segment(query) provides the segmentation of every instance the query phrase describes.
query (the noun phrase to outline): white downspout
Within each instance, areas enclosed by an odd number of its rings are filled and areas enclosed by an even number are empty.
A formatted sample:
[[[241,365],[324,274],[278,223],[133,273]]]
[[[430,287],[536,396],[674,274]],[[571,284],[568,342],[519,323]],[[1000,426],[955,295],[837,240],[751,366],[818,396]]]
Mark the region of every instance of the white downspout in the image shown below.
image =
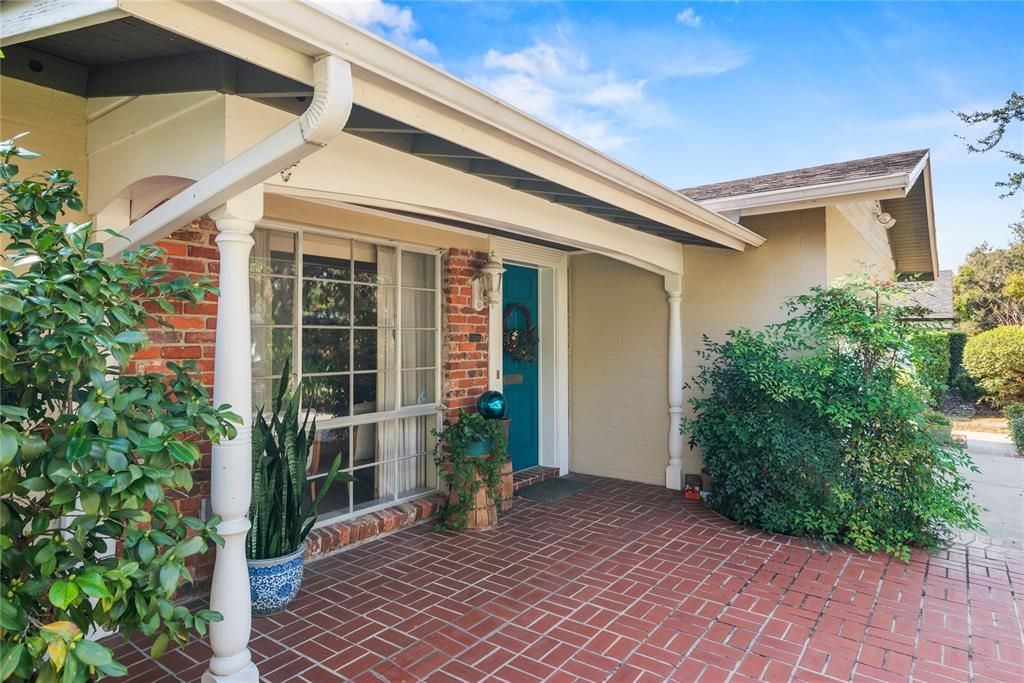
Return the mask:
[[[235,196],[300,161],[325,145],[342,131],[350,115],[353,103],[353,88],[350,64],[333,54],[316,59],[313,67],[314,91],[310,105],[300,117],[235,157],[174,196],[119,233],[127,239],[111,238],[105,242],[106,256],[115,257],[126,249],[156,241],[216,208]]]

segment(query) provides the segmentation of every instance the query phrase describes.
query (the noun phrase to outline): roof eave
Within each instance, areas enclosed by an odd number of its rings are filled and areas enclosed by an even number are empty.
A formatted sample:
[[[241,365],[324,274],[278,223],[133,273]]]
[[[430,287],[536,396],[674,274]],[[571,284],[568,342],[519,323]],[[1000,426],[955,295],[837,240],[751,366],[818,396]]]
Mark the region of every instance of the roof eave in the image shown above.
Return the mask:
[[[143,19],[224,50],[306,84],[312,82],[309,68],[295,59],[296,50],[310,57],[326,53],[338,55],[352,64],[354,75],[362,74],[362,95],[381,84],[466,117],[489,132],[495,143],[527,152],[538,168],[551,168],[556,164],[577,182],[575,189],[588,194],[604,194],[601,198],[614,204],[631,204],[634,212],[737,251],[766,241],[757,234],[541,122],[369,32],[348,23],[316,3],[303,0],[287,3],[254,3],[226,0],[197,4],[169,1],[154,3],[141,0],[119,0],[120,8]],[[227,30],[259,34],[261,41],[247,41],[225,35]],[[443,133],[429,130],[429,122],[416,121],[428,132]],[[267,50],[268,43],[274,44],[275,50]],[[226,15],[238,20],[225,22]],[[544,177],[544,172],[528,169]]]

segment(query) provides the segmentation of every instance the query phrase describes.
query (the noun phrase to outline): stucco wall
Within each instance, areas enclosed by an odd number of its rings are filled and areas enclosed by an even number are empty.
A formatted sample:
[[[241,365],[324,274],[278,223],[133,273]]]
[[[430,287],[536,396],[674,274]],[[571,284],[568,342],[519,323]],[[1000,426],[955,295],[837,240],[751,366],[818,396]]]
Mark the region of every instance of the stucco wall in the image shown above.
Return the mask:
[[[826,280],[831,282],[838,278],[866,275],[887,278],[892,276],[894,267],[889,248],[887,230],[875,219],[875,202],[864,201],[839,204],[825,208],[826,234]]]
[[[583,254],[569,257],[570,419],[571,471],[599,475],[663,485],[667,460],[667,306],[663,277],[599,255]]]
[[[697,353],[702,345],[702,335],[721,340],[728,330],[740,327],[758,328],[784,319],[784,313],[780,308],[784,299],[826,282],[826,246],[825,209],[808,209],[800,211],[745,217],[741,224],[768,238],[764,246],[739,253],[729,250],[700,247],[684,247],[684,286],[682,308],[684,359],[684,375],[688,383],[700,364]],[[686,447],[684,451],[684,473],[699,473],[701,465],[700,454]],[[683,414],[690,414],[688,401],[694,394],[688,389],[684,396],[687,401]]]
[[[42,154],[42,158],[17,161],[22,179],[32,173],[55,168],[70,168],[79,180],[79,189],[85,197],[88,172],[86,148],[86,99],[7,77],[0,77],[0,139],[6,139],[23,132],[31,133],[18,142],[26,148]],[[84,217],[68,215],[68,219],[80,221]]]

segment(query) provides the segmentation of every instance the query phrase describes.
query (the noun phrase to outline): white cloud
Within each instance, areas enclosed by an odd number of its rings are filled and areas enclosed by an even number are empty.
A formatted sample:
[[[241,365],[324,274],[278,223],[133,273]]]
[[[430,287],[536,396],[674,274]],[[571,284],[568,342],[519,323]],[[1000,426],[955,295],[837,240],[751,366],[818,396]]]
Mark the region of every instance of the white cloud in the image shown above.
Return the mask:
[[[437,47],[426,39],[415,35],[418,28],[410,8],[379,0],[324,0],[322,3],[343,19],[362,27],[375,31],[391,41],[406,49],[424,56],[431,56],[437,53]]]
[[[678,13],[676,16],[676,21],[681,24],[694,28],[700,27],[702,23],[701,17],[697,14],[693,8],[686,8]]]
[[[674,120],[673,112],[651,93],[651,86],[656,83],[684,77],[707,77],[740,67],[747,61],[746,51],[710,36],[680,40],[675,36],[648,32],[624,34],[620,29],[603,31],[599,27],[587,26],[585,41],[574,40],[572,25],[559,25],[553,33],[517,50],[489,49],[467,78],[474,84],[565,132],[603,151],[614,150],[651,131],[670,127]],[[622,44],[645,45],[644,50],[622,51]]]
[[[560,36],[558,41],[537,40],[532,45],[517,51],[507,52],[491,49],[483,56],[483,71],[470,78],[474,83],[502,99],[553,125],[587,143],[606,150],[614,149],[626,143],[638,126],[633,119],[642,119],[647,123],[663,122],[669,117],[645,95],[645,79],[621,77],[613,68],[595,68],[585,52]]]

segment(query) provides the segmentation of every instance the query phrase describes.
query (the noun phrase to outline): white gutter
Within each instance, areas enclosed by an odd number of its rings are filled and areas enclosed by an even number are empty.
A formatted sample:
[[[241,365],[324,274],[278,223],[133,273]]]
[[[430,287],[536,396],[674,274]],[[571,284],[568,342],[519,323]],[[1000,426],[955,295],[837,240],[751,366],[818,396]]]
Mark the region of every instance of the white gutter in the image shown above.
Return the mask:
[[[321,148],[341,132],[350,115],[353,103],[353,88],[350,64],[335,55],[318,58],[313,65],[314,92],[310,105],[300,117],[230,160],[139,219],[120,233],[126,239],[112,238],[105,242],[107,256],[115,257],[126,249],[158,240],[221,205],[233,197],[300,161]]]

